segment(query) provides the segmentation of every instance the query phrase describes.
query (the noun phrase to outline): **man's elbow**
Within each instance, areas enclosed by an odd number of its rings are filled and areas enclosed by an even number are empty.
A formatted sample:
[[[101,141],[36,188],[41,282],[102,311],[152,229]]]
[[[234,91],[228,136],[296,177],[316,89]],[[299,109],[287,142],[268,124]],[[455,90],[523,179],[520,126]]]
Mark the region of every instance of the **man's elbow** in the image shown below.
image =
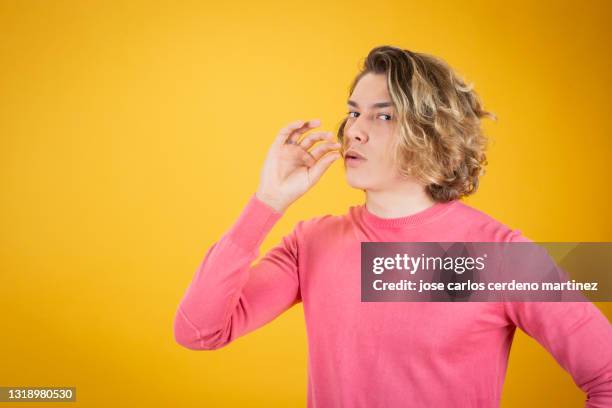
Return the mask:
[[[191,350],[216,350],[221,348],[230,343],[225,339],[221,330],[215,332],[208,336],[202,336],[200,331],[192,327],[184,317],[179,314],[175,319],[174,324],[174,339],[177,344]]]
[[[212,350],[216,350],[224,347],[228,343],[218,342],[205,342],[200,338],[196,336],[186,336],[180,333],[175,332],[174,337],[177,344],[188,349],[196,351]]]

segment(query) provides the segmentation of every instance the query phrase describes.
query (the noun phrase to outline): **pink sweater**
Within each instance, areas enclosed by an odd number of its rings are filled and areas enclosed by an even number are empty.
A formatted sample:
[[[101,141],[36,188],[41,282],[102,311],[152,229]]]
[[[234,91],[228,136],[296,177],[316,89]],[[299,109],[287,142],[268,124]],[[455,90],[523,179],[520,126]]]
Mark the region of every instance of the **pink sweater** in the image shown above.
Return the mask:
[[[501,242],[528,240],[517,230],[512,230],[489,216],[459,201],[440,203],[410,216],[388,219],[377,217],[362,205],[350,207],[347,214],[322,216],[302,221],[258,262],[251,265],[258,256],[261,243],[282,214],[262,202],[253,194],[236,222],[207,252],[177,310],[174,325],[175,340],[181,345],[192,350],[212,350],[220,348],[271,321],[298,302],[302,302],[308,336],[308,407],[451,407],[498,407],[513,336],[517,326],[544,346],[587,395],[585,407],[612,408],[612,326],[596,306],[588,302],[563,303],[559,302],[373,302],[361,302],[360,245],[361,241],[436,242]]]

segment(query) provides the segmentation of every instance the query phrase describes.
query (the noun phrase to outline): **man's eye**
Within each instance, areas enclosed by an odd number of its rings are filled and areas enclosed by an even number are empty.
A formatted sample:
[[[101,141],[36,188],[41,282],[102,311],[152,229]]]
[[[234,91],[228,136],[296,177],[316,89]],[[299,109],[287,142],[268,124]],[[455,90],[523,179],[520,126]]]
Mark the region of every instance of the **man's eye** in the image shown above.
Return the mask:
[[[358,117],[356,116],[360,114],[359,113],[354,111],[349,111],[348,114],[349,117]],[[381,114],[378,116],[381,116],[386,117],[385,121],[389,121],[393,119],[392,118],[391,115],[385,114]],[[352,115],[355,114],[354,116]]]

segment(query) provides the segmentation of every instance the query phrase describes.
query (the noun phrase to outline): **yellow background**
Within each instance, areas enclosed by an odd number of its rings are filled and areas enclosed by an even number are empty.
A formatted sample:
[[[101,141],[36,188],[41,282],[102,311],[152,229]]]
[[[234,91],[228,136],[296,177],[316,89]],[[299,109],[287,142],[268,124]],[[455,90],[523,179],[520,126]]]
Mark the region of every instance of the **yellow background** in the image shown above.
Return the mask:
[[[246,2],[0,1],[0,152],[1,180],[0,385],[76,386],[78,403],[67,406],[126,406],[274,407],[306,406],[307,349],[301,304],[294,307],[273,322],[216,352],[193,352],[175,344],[172,331],[175,309],[205,252],[235,220],[257,185],[266,150],[279,129],[292,120],[321,118],[323,130],[335,130],[344,114],[348,86],[370,48],[387,43],[443,57],[470,81],[499,120],[484,123],[492,142],[488,157],[490,164],[476,195],[464,201],[537,241],[612,241],[610,209],[610,54],[610,2],[504,1],[419,2],[399,1]],[[529,406],[578,407],[585,399],[570,377],[536,341],[517,330],[502,398],[502,407]],[[363,200],[362,192],[348,187],[338,161],[314,188],[291,207],[268,236],[261,249],[263,254],[300,220],[327,213],[340,214]],[[611,303],[596,305],[611,318]]]

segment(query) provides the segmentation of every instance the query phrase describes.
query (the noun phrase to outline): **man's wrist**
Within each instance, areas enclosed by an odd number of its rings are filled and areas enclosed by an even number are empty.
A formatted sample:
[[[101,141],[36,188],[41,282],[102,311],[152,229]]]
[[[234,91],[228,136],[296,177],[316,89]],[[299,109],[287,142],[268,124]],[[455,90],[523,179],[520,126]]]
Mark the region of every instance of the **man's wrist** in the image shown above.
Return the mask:
[[[271,196],[258,192],[255,193],[256,198],[276,211],[280,213],[284,213],[289,205],[282,201],[271,197]]]

